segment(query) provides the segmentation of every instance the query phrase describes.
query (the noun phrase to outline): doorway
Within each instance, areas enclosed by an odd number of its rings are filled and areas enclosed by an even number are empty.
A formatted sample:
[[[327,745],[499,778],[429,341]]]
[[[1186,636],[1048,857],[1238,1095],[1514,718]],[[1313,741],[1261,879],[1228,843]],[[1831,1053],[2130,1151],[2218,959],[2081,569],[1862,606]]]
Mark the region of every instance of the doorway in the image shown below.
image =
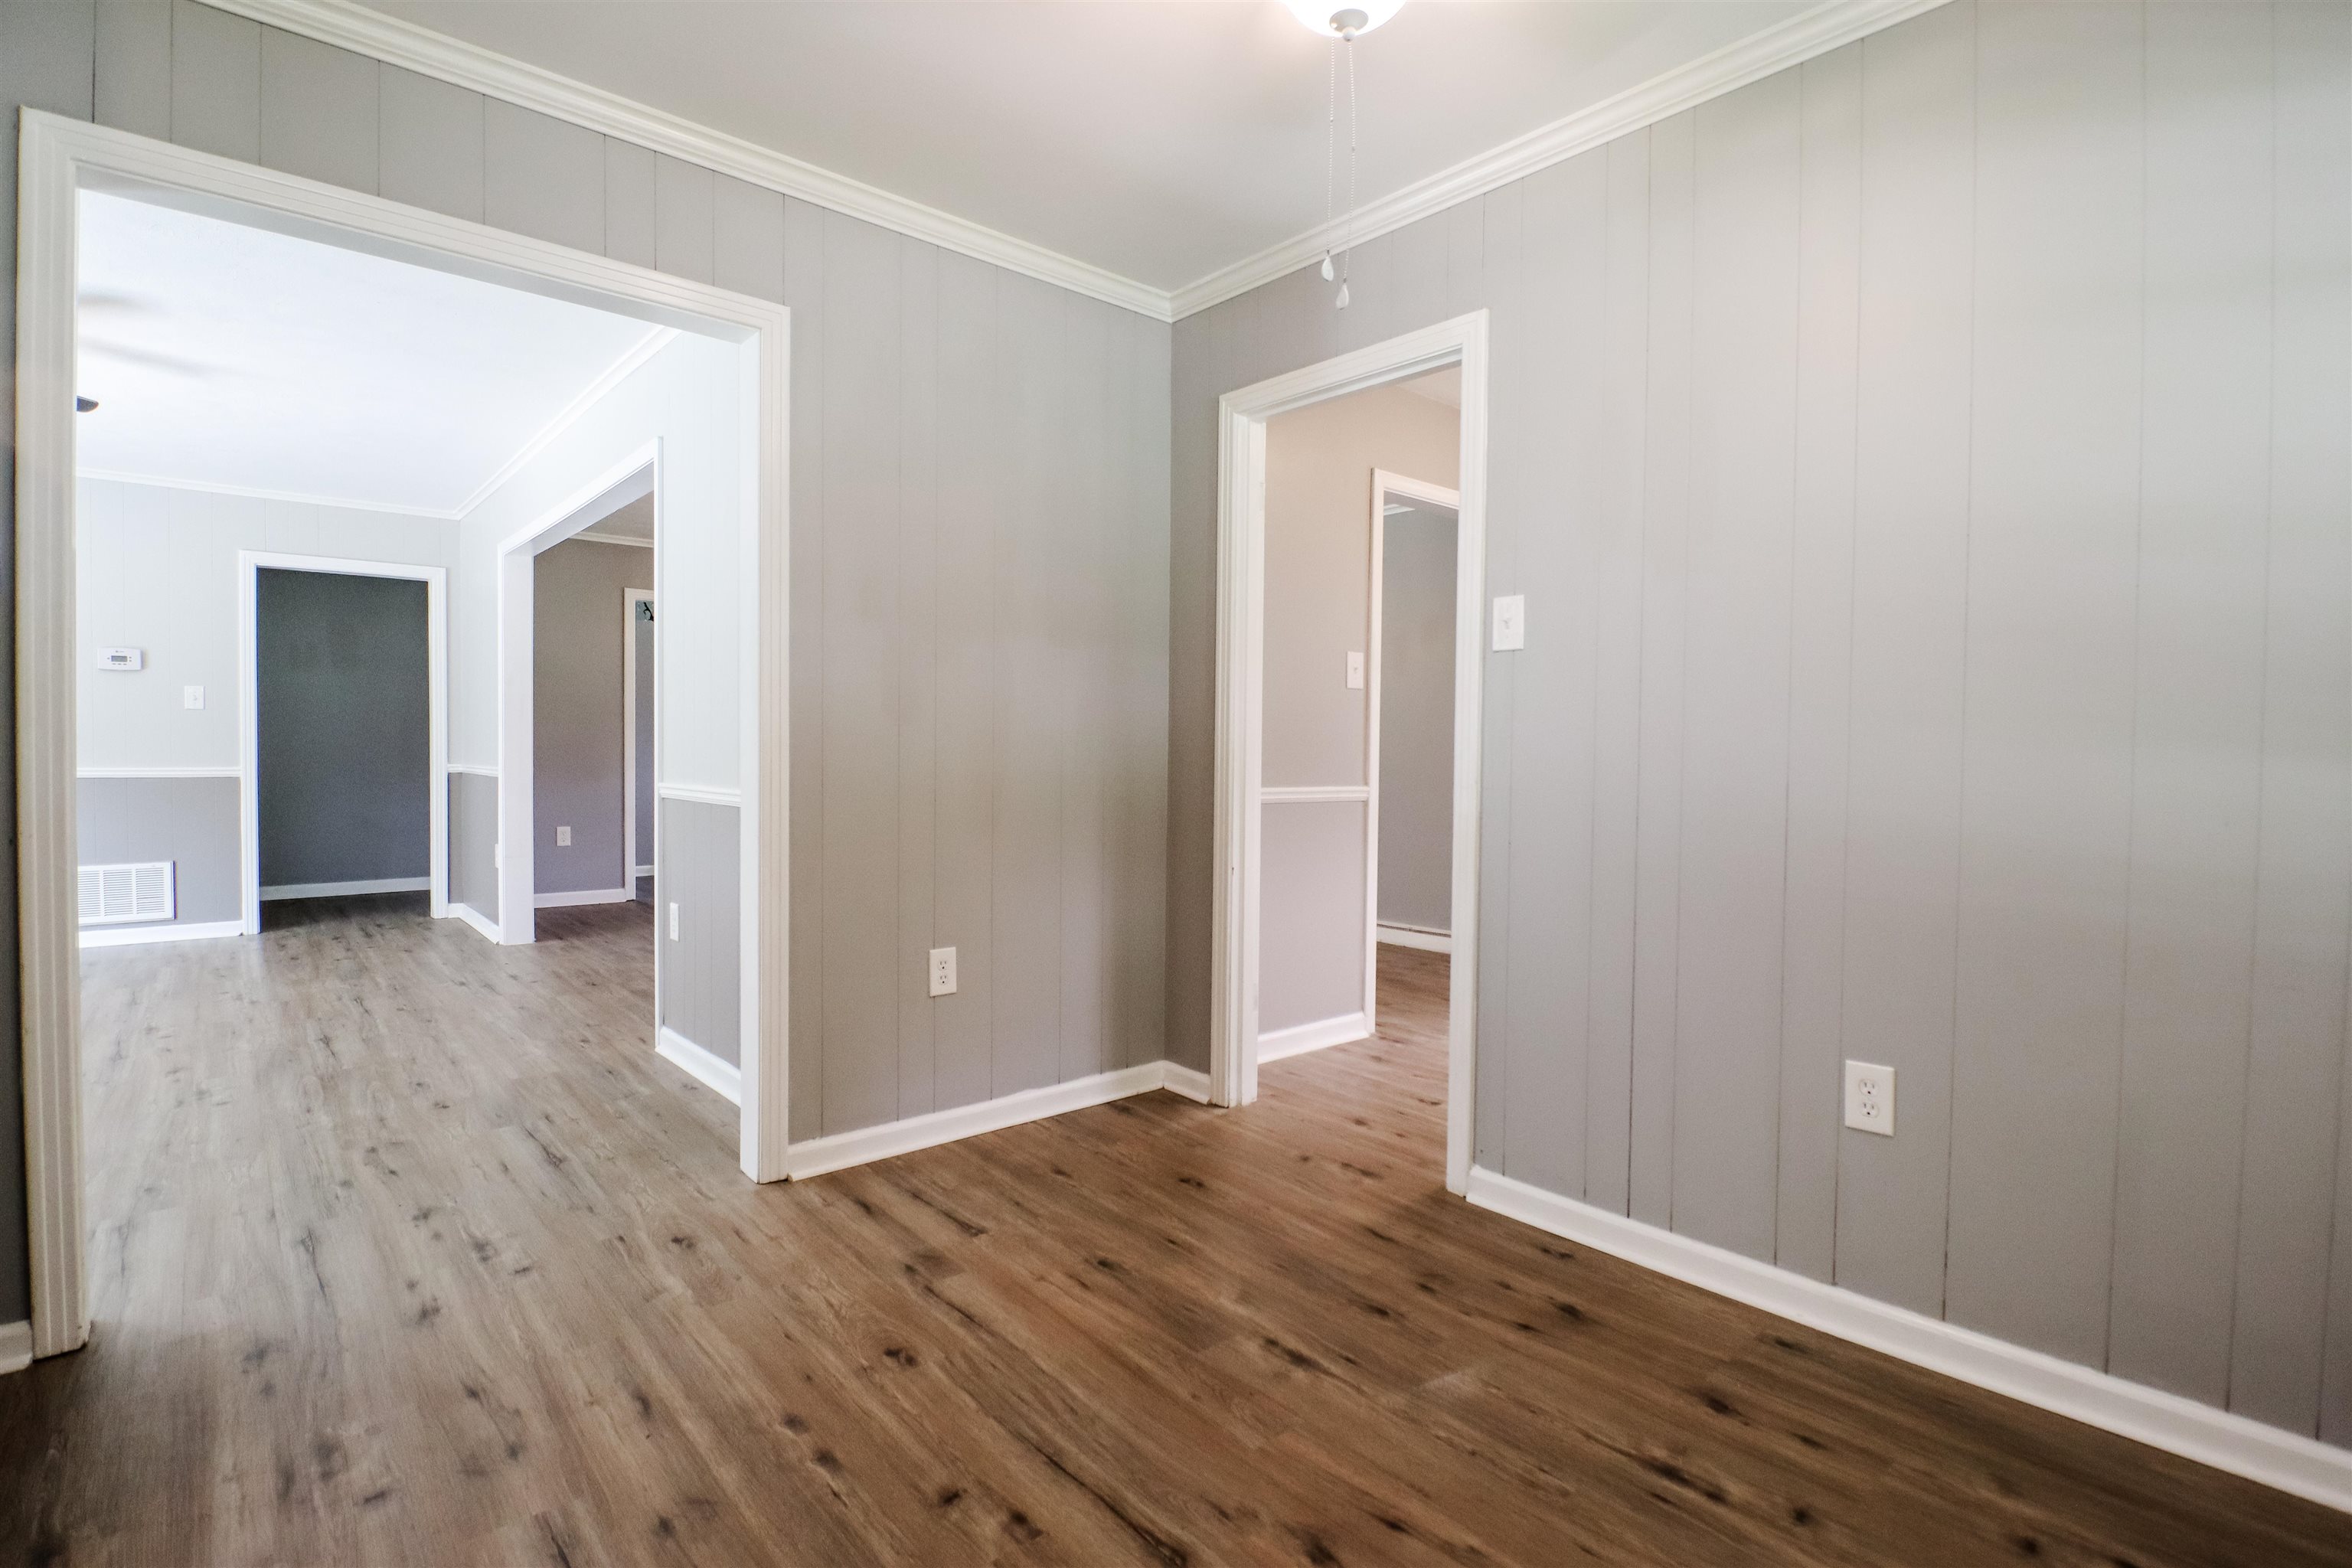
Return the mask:
[[[435,919],[447,913],[446,750],[446,571],[441,567],[247,551],[239,552],[242,919],[246,935],[261,931],[264,902],[424,890]]]
[[[1270,449],[1275,421],[1358,394],[1454,367],[1459,374],[1455,486],[1423,489],[1430,506],[1452,489],[1455,540],[1452,631],[1454,652],[1451,735],[1449,971],[1446,980],[1446,1187],[1465,1191],[1472,1149],[1483,676],[1487,321],[1482,310],[1224,395],[1221,408],[1217,763],[1214,836],[1218,858],[1212,973],[1211,1099],[1235,1106],[1256,1099],[1266,1005],[1299,1006],[1283,989],[1296,975],[1269,975],[1267,882],[1271,856],[1280,847],[1265,827],[1272,811],[1344,804],[1340,791],[1360,791],[1362,826],[1352,848],[1365,870],[1347,942],[1369,1029],[1377,977],[1377,827],[1372,819],[1379,766],[1370,669],[1357,667],[1377,654],[1377,639],[1334,668],[1331,647],[1287,647],[1297,626],[1270,610]],[[1358,709],[1366,735],[1360,781],[1290,779],[1268,771],[1299,751],[1287,728],[1272,740],[1270,681],[1287,683],[1286,665],[1326,693],[1339,681],[1365,689]],[[1368,468],[1359,503],[1387,516]],[[1350,838],[1344,826],[1326,836],[1337,845]]]

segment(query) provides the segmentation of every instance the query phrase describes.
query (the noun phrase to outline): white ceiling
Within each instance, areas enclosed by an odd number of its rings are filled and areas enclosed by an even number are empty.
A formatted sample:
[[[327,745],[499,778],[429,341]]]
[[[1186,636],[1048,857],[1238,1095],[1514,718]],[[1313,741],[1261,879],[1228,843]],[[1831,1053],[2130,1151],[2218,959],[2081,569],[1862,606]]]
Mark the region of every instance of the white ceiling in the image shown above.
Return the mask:
[[[1307,32],[1276,0],[744,0],[684,5],[654,0],[372,0],[373,8],[619,94],[1161,289],[1174,289],[1318,226],[1323,219],[1328,45]],[[1801,13],[1810,0],[1416,0],[1355,47],[1363,128],[1358,200],[1363,205]]]
[[[85,192],[80,222],[79,393],[100,405],[76,422],[81,470],[445,516],[454,515],[609,374],[667,333],[638,321],[414,266],[121,197]]]

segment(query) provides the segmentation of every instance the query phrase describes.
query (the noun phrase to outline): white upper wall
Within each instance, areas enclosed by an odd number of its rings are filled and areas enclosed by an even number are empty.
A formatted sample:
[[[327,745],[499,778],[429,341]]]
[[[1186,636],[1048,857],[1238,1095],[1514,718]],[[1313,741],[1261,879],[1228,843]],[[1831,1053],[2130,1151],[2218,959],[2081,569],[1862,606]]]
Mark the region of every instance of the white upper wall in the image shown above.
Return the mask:
[[[741,349],[733,344],[683,333],[622,381],[458,524],[457,565],[452,586],[452,759],[487,766],[497,764],[497,565],[499,545],[572,502],[648,441],[662,444],[656,494],[661,536],[652,564],[663,599],[663,655],[659,676],[663,754],[656,762],[658,782],[725,789],[737,787],[740,746],[740,489],[743,479]]]

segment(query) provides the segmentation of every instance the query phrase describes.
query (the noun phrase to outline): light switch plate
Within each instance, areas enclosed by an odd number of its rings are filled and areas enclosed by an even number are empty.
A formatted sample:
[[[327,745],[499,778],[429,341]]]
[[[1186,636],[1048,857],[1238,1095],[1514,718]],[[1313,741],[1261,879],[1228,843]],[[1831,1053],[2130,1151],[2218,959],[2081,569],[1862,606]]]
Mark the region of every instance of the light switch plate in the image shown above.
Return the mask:
[[[667,907],[667,934],[670,941],[675,942],[679,940],[680,924],[679,903],[670,902]]]
[[[1844,1124],[1847,1128],[1891,1137],[1895,1133],[1895,1072],[1888,1066],[1849,1059],[1844,1062]]]
[[[205,689],[200,685],[191,685],[184,687],[184,710],[199,710],[205,709]]]
[[[1497,596],[1494,601],[1492,647],[1494,651],[1514,651],[1523,649],[1525,645],[1525,607],[1524,595]]]
[[[1363,689],[1366,683],[1365,656],[1363,652],[1350,650],[1346,657],[1345,684],[1349,689]]]
[[[555,842],[558,847],[571,847],[572,840],[572,830],[571,826],[557,826],[555,832]]]
[[[957,949],[947,947],[929,950],[928,966],[929,996],[936,997],[954,994],[957,989]]]

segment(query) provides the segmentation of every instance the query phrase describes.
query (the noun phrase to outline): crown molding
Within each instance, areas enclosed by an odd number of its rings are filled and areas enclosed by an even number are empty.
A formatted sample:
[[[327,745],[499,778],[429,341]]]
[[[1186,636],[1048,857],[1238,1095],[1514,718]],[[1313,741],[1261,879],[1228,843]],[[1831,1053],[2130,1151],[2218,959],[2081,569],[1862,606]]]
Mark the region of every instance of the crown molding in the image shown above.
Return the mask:
[[[481,483],[450,515],[462,519],[471,513],[636,370],[649,362],[681,335],[677,328],[656,327],[590,383],[499,469]]]
[[[349,498],[279,490],[264,488],[81,467],[76,469],[76,479],[100,481],[286,502],[332,509],[417,518],[443,521],[457,521],[461,514],[454,510],[376,502]]]
[[[1181,320],[1319,260],[1327,251],[1368,241],[1699,104],[1941,5],[1947,0],[1832,0],[1440,173],[1179,289],[1171,297],[1170,318]]]
[[[645,104],[343,0],[204,0],[216,8],[539,111],[1164,321],[1170,320],[1167,292]]]

